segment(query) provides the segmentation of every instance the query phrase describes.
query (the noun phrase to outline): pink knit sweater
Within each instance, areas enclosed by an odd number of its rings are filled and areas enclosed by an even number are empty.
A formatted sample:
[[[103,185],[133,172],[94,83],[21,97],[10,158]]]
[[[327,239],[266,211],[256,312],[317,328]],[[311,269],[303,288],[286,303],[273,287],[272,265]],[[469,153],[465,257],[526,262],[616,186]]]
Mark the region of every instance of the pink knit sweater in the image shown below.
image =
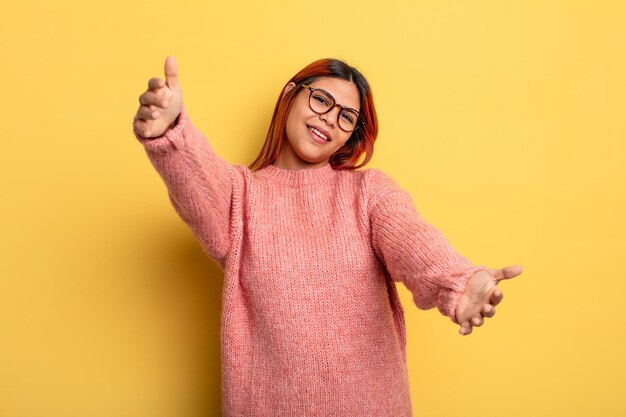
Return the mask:
[[[315,169],[285,170],[271,165],[255,172],[242,165],[230,165],[217,155],[200,131],[192,125],[184,106],[177,124],[160,138],[146,139],[136,135],[166,185],[171,203],[210,257],[216,260],[225,272],[221,332],[223,415],[228,417],[283,416],[350,416],[403,417],[412,415],[406,360],[406,335],[404,314],[394,282],[402,282],[412,294],[415,305],[423,310],[435,307],[455,322],[454,312],[469,277],[484,266],[473,266],[450,246],[445,237],[422,219],[416,211],[410,195],[379,170],[338,171],[328,165]]]

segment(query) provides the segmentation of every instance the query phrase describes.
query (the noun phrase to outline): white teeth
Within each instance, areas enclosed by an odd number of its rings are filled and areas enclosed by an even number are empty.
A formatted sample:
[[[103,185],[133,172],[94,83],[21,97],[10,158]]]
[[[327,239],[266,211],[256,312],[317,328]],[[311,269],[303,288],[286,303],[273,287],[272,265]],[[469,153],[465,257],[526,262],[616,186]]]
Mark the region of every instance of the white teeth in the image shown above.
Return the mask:
[[[316,129],[312,127],[309,128],[317,135],[323,139],[327,141],[328,141],[328,139],[323,133]]]

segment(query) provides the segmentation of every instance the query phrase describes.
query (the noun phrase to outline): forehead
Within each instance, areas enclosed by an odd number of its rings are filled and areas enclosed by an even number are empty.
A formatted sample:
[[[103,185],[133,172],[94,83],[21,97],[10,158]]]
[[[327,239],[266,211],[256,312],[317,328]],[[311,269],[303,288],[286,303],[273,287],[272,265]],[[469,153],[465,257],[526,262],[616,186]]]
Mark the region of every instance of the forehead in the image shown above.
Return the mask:
[[[330,77],[320,77],[309,85],[315,88],[320,88],[331,94],[334,98],[337,104],[360,111],[360,105],[359,92],[357,86],[352,82],[338,78]]]

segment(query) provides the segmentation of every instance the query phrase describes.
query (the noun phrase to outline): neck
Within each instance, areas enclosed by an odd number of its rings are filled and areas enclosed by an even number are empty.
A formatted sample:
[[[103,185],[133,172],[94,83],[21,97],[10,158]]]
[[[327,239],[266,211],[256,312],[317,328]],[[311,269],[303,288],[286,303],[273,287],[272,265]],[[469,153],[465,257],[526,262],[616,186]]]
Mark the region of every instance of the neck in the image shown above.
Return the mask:
[[[289,170],[311,169],[320,168],[328,164],[330,160],[326,159],[319,162],[308,162],[301,159],[288,144],[285,138],[281,151],[276,160],[272,165],[282,169]]]
[[[308,163],[303,161],[299,162],[293,162],[291,163],[278,160],[272,164],[276,167],[286,170],[291,170],[312,169],[321,168],[330,163],[327,160],[317,163]]]
[[[304,169],[296,169],[280,168],[275,165],[268,165],[261,171],[263,176],[270,177],[272,181],[293,187],[297,187],[316,184],[319,185],[331,181],[334,176],[335,171],[329,163],[328,163],[320,167]]]

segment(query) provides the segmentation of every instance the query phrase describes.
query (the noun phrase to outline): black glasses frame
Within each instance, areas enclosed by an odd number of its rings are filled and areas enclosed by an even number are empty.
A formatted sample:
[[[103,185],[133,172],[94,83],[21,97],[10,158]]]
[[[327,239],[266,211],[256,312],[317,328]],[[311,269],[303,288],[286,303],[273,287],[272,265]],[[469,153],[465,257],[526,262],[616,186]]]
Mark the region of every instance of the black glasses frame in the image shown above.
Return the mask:
[[[352,108],[342,106],[336,103],[335,98],[328,92],[320,88],[314,88],[306,84],[302,84],[302,88],[308,89],[310,91],[309,96],[308,103],[311,110],[315,113],[320,115],[328,113],[336,107],[340,108],[337,119],[337,126],[342,130],[346,132],[352,132],[356,131],[359,127],[365,124],[361,117],[361,114]],[[315,91],[320,91],[324,93],[332,100],[332,104],[328,110],[322,113],[315,111],[311,103],[312,96]],[[353,112],[357,114],[357,120],[355,128],[352,130],[347,130],[342,127],[339,122],[339,118],[341,113],[344,109]]]

